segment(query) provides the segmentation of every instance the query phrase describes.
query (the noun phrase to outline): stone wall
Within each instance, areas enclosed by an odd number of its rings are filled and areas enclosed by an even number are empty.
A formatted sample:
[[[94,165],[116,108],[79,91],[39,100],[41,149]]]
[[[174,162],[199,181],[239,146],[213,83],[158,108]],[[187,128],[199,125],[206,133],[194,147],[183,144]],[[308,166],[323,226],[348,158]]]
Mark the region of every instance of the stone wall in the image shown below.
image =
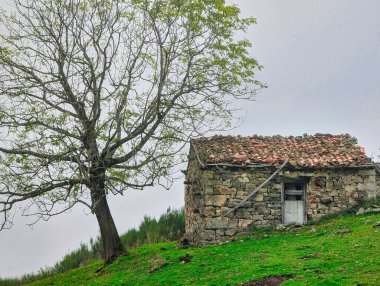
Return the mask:
[[[329,170],[295,171],[287,170],[282,172],[266,186],[260,190],[254,198],[248,201],[235,211],[226,216],[223,216],[233,208],[271,175],[275,171],[275,167],[262,167],[258,168],[242,167],[201,167],[193,154],[190,154],[186,178],[185,201],[186,231],[185,238],[194,244],[201,245],[224,241],[240,233],[246,232],[252,227],[262,227],[276,225],[282,223],[282,184],[278,178],[291,178],[306,177],[310,178],[307,185],[306,198],[307,220],[319,220],[324,214],[340,212],[361,200],[365,200],[379,196],[379,180],[375,180],[377,175],[374,168],[355,170]],[[326,188],[316,188],[315,177],[326,177]]]
[[[310,177],[310,181],[307,185],[306,198],[307,217],[308,221],[319,220],[323,215],[340,212],[350,207],[359,202],[378,197],[380,195],[376,171],[374,168],[364,168],[362,169],[332,169],[305,171],[288,171],[281,174],[285,177]],[[318,188],[315,183],[317,177],[326,177],[326,188]]]

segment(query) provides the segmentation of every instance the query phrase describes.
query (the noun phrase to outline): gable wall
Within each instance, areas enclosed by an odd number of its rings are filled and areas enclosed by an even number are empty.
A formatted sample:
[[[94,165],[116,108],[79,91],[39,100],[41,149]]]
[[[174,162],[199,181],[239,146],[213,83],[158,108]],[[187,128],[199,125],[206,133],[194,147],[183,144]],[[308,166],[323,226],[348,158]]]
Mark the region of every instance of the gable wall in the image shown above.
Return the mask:
[[[233,168],[213,167],[201,169],[196,159],[190,156],[186,179],[185,200],[186,232],[185,238],[189,239],[192,243],[200,245],[218,242],[230,239],[237,234],[246,232],[252,227],[262,227],[276,225],[282,223],[282,183],[274,178],[270,183],[260,190],[254,198],[248,201],[235,211],[226,217],[222,217],[240,202],[271,175],[276,170],[272,168]],[[339,212],[353,205],[358,201],[370,199],[379,195],[380,180],[376,180],[376,173],[374,169],[366,169],[362,170],[328,170],[306,171],[285,171],[280,173],[278,177],[295,178],[299,176],[310,177],[310,181],[307,185],[307,220],[318,220],[326,214]],[[324,176],[327,180],[327,185],[325,189],[316,189],[315,178],[319,176]]]

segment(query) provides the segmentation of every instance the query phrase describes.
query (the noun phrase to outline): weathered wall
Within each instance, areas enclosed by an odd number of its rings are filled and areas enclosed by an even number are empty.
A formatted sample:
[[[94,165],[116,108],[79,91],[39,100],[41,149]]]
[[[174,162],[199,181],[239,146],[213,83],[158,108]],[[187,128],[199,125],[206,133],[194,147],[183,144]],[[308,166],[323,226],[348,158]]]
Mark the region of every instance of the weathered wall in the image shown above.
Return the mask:
[[[186,178],[185,203],[186,227],[186,237],[192,243],[202,245],[227,240],[239,233],[245,232],[250,226],[263,227],[282,223],[282,183],[279,182],[278,178],[295,178],[301,176],[310,178],[307,188],[307,220],[318,220],[325,214],[339,212],[359,201],[379,196],[379,180],[376,180],[376,173],[374,169],[352,170],[337,170],[289,171],[281,172],[276,180],[272,180],[269,184],[262,188],[254,198],[246,202],[237,210],[225,217],[222,216],[234,207],[274,172],[274,168],[246,168],[216,167],[200,168],[198,161],[190,154]],[[326,177],[327,181],[326,188],[320,189],[315,186],[315,180],[317,176]]]
[[[295,178],[301,176],[310,177],[310,181],[307,185],[307,194],[306,198],[307,216],[308,220],[319,220],[323,215],[327,214],[336,213],[348,208],[358,202],[371,199],[379,196],[379,187],[376,178],[377,174],[374,168],[370,168],[366,169],[331,169],[307,171],[302,171],[284,172],[283,177],[291,177]],[[316,177],[326,177],[326,188],[317,188],[315,183]]]

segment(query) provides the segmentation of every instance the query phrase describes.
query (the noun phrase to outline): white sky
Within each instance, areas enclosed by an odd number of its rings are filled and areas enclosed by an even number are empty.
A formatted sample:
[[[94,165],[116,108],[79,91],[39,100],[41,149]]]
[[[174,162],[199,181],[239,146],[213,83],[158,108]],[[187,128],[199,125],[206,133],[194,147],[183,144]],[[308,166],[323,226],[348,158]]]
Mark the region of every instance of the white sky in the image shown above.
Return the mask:
[[[380,142],[380,83],[380,1],[376,0],[312,0],[234,0],[241,8],[244,16],[255,16],[259,24],[250,29],[247,36],[254,45],[252,53],[265,68],[257,77],[270,86],[258,96],[256,103],[242,103],[243,113],[247,115],[244,124],[228,134],[292,135],[313,134],[318,132],[335,134],[348,133],[358,138],[359,144],[366,148],[368,155],[376,158],[379,154]],[[37,270],[46,265],[52,265],[70,250],[76,249],[81,241],[85,242],[98,234],[97,220],[80,206],[71,213],[62,215],[48,222],[41,222],[32,229],[26,226],[25,218],[17,217],[14,226],[11,230],[0,232],[0,277],[13,276]],[[183,206],[183,180],[179,180],[170,191],[164,191],[157,187],[141,191],[132,191],[124,196],[111,199],[111,210],[120,233],[138,225],[145,215],[158,216],[170,206],[178,208]]]

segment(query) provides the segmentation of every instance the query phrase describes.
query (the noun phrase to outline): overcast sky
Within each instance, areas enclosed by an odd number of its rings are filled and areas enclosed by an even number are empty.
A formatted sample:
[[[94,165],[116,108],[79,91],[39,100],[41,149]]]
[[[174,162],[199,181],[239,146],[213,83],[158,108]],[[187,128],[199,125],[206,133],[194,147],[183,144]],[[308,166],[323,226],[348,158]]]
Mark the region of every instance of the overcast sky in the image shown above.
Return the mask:
[[[367,154],[375,158],[379,155],[380,139],[380,16],[380,1],[376,0],[351,1],[347,0],[284,0],[278,1],[234,0],[241,7],[243,16],[255,16],[259,23],[250,29],[247,37],[253,44],[252,53],[264,66],[264,70],[258,74],[258,78],[268,84],[269,88],[263,91],[255,102],[242,104],[242,114],[247,117],[241,126],[228,134],[295,135],[322,133],[340,134],[348,133],[358,138],[359,144],[366,148]],[[13,276],[37,270],[46,265],[52,265],[70,250],[77,248],[80,242],[86,242],[97,235],[98,229],[96,219],[80,206],[71,213],[62,215],[48,222],[41,222],[32,229],[25,225],[27,221],[23,218],[16,217],[14,227],[10,230],[0,232],[0,276]],[[170,191],[153,188],[142,191],[132,191],[124,196],[111,199],[111,210],[120,233],[138,225],[145,215],[158,216],[169,207],[180,208],[184,205],[183,190],[183,180],[179,180]]]

